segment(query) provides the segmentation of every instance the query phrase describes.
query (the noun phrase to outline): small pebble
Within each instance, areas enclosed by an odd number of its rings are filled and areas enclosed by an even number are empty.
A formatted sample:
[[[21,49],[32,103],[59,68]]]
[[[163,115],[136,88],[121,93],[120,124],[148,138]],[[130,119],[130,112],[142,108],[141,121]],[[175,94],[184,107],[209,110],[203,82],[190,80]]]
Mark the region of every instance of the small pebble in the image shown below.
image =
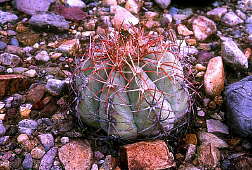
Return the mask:
[[[62,144],[65,144],[69,142],[69,137],[62,137],[60,140]]]

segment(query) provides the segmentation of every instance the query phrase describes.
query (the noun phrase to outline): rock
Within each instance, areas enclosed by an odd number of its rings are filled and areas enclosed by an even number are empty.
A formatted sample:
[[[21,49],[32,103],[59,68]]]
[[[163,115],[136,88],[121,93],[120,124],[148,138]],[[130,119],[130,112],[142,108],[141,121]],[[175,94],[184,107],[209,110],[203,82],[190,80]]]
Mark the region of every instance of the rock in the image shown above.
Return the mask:
[[[198,58],[198,62],[202,64],[207,64],[208,63],[210,59],[215,57],[212,53],[205,51],[201,51],[200,53],[199,51]]]
[[[8,160],[0,160],[0,169],[3,170],[11,170],[10,163]]]
[[[29,140],[29,138],[27,134],[20,134],[17,138],[17,142],[22,144],[23,143]]]
[[[27,32],[25,33],[19,34],[17,35],[17,39],[25,46],[32,46],[39,41],[40,37],[40,35],[35,33]]]
[[[30,135],[37,129],[38,125],[38,124],[35,120],[25,119],[21,121],[18,123],[18,125],[19,133],[23,133],[29,135]]]
[[[62,144],[65,144],[69,143],[69,137],[62,137],[60,140]]]
[[[188,29],[185,25],[181,24],[180,23],[177,27],[178,34],[185,36],[193,35],[193,32]]]
[[[6,131],[6,129],[4,125],[3,126],[3,122],[4,121],[0,120],[0,137],[5,135]]]
[[[217,31],[216,24],[211,20],[203,16],[199,16],[197,17],[192,20],[192,24],[193,30],[195,37],[198,41],[203,41],[209,37],[209,36],[213,34]]]
[[[7,44],[5,42],[1,41],[0,42],[0,50],[4,50],[7,46]]]
[[[47,88],[43,87],[45,86],[40,84],[31,89],[27,92],[28,94],[26,96],[26,101],[33,103],[37,103],[42,100],[43,96],[45,95],[46,89]]]
[[[196,70],[199,71],[206,71],[207,68],[201,64],[196,64],[195,67]]]
[[[110,155],[107,155],[105,159],[103,165],[102,163],[101,169],[105,169],[103,170],[110,169],[115,169],[117,165],[116,159]]]
[[[233,12],[232,11],[227,13],[222,17],[221,21],[227,25],[228,26],[233,26],[243,23],[244,21],[240,18]]]
[[[127,164],[128,169],[132,170],[133,169],[164,169],[169,168],[175,166],[174,158],[171,152],[169,152],[168,148],[165,142],[160,140],[156,140],[158,141],[146,142],[145,141],[132,144],[130,144],[123,146],[122,152],[121,156],[122,154],[123,163]]]
[[[35,57],[36,60],[46,62],[50,60],[50,58],[47,52],[48,51],[42,51],[38,53]]]
[[[221,57],[215,57],[211,59],[210,60],[208,64],[207,69],[207,70],[204,76],[204,85],[206,94],[212,96],[216,96],[221,94],[221,93],[224,89],[224,81],[225,79],[223,62]]]
[[[28,88],[30,84],[30,82],[27,78],[27,77],[21,75],[15,74],[10,74],[8,75],[0,75],[0,98],[6,95],[9,95],[14,93],[18,91],[21,91]]]
[[[102,0],[102,4],[105,6],[116,6],[117,4],[117,0]]]
[[[229,131],[227,126],[221,122],[222,121],[212,119],[208,119],[207,121],[206,119],[207,127],[208,132],[213,133],[218,133],[229,134]]]
[[[193,165],[189,164],[183,165],[185,164],[181,165],[180,165],[178,169],[179,170],[201,170]]]
[[[45,149],[43,147],[37,146],[39,147],[35,147],[35,148],[31,150],[31,155],[33,159],[40,159],[44,156],[45,152]]]
[[[158,5],[160,8],[165,9],[170,5],[171,1],[172,0],[154,0]]]
[[[122,7],[118,6],[111,6],[111,10],[113,14],[114,12],[114,18],[113,16],[112,22],[113,26],[118,29],[122,28],[127,30],[128,29],[133,26],[139,23],[139,19],[130,13],[129,11]]]
[[[56,1],[54,0],[15,0],[16,8],[20,11],[25,13],[29,15],[33,15],[37,13],[49,11],[48,10],[52,2]]]
[[[20,112],[21,117],[24,118],[29,118],[30,116],[30,114],[32,106],[31,104],[24,104],[22,105],[21,105],[19,110]]]
[[[204,132],[200,132],[198,136],[199,139],[201,143],[205,145],[210,144],[211,144],[215,147],[220,148],[224,148],[228,147],[228,144],[226,142],[215,135],[211,133]]]
[[[200,145],[200,147],[198,149],[198,160],[199,164],[205,167],[206,168],[215,168],[219,162],[220,158],[220,153],[218,149],[212,145],[210,144],[206,145]]]
[[[0,56],[0,64],[7,66],[11,66],[14,67],[18,65],[21,61],[20,57],[16,55],[7,53],[2,53]]]
[[[185,138],[185,142],[186,144],[190,144],[197,145],[197,138],[196,134],[186,134]]]
[[[80,43],[79,39],[70,39],[72,40],[67,40],[60,44],[58,48],[57,49],[57,50],[68,53],[71,55],[73,55],[78,51],[80,47]]]
[[[33,25],[41,27],[46,27],[50,26],[58,28],[60,30],[68,30],[69,28],[69,23],[70,22],[66,21],[64,17],[53,13],[42,13],[44,14],[39,14],[33,15],[29,21],[30,24]]]
[[[16,15],[11,13],[2,11],[0,9],[0,24],[3,24],[17,20],[18,18]]]
[[[86,4],[81,0],[66,0],[66,2],[65,2],[68,6],[72,7],[85,8],[86,6]]]
[[[52,134],[40,134],[42,135],[38,135],[38,137],[40,141],[44,147],[46,151],[47,151],[53,147],[54,145],[54,138]]]
[[[10,136],[2,136],[4,137],[0,137],[0,146],[4,146],[5,145],[9,142]]]
[[[60,95],[66,84],[65,81],[54,79],[48,79],[47,83],[45,87],[48,92],[52,95],[56,96]]]
[[[134,14],[138,14],[138,13],[140,10],[141,6],[140,1],[132,0],[127,0],[125,5],[125,9],[126,9],[130,12]]]
[[[56,13],[62,16],[66,19],[77,21],[81,21],[87,18],[88,15],[80,8],[78,7],[66,7],[62,5],[56,5],[55,10],[54,8],[55,13]]]
[[[31,77],[32,78],[36,76],[37,74],[36,70],[32,69],[27,71],[26,71],[22,74],[28,77]]]
[[[172,23],[172,19],[173,19],[171,14],[163,14],[161,18],[161,22],[160,20],[161,25],[166,26],[171,23]]]
[[[18,40],[14,37],[12,39],[11,37],[10,44],[14,46],[19,46],[19,44]]]
[[[53,165],[53,163],[58,151],[58,148],[56,147],[51,148],[46,154],[45,154],[41,160],[39,168],[39,170],[49,170]]]
[[[32,157],[30,153],[26,153],[28,154],[25,154],[25,157],[23,161],[22,165],[24,169],[32,169],[33,163]]]
[[[225,7],[217,7],[219,8],[215,8],[212,10],[207,12],[207,16],[212,18],[217,21],[220,21],[222,16],[227,12],[227,8]]]
[[[248,60],[246,56],[244,54],[238,47],[236,43],[232,40],[226,40],[222,42],[221,48],[222,56],[224,60],[224,62],[226,62],[233,65],[241,68],[246,69],[248,68]]]
[[[99,168],[97,164],[93,164],[91,168],[91,170],[99,170]]]
[[[11,45],[7,45],[7,47],[5,51],[7,53],[9,53],[17,55],[23,55],[24,54],[24,50],[22,48],[15,46]]]
[[[195,156],[196,150],[196,145],[190,144],[189,143],[186,154],[185,159],[186,162],[190,162],[193,158]]]
[[[251,125],[252,121],[251,122],[252,118],[251,112],[252,114],[252,108],[250,107],[252,103],[252,95],[251,97],[252,89],[252,76],[249,76],[241,80],[226,87],[225,94],[226,103],[227,111],[228,114],[226,114],[227,119],[227,123],[233,132],[239,135],[244,137],[248,137],[252,136],[252,129]]]
[[[87,141],[73,141],[67,144],[66,144],[59,149],[59,158],[62,163],[63,163],[64,167],[66,170],[77,169],[90,169],[91,167],[91,162],[93,154],[90,146]]]

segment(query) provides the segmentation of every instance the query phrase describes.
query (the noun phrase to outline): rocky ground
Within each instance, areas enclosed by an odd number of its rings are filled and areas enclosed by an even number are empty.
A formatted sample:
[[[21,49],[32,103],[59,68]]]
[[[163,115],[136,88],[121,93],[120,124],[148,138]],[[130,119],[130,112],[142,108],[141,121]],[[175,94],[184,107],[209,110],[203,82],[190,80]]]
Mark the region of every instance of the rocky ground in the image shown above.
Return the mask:
[[[248,137],[242,138],[235,134],[226,117],[232,110],[231,106],[225,105],[226,101],[231,101],[223,93],[225,87],[251,74],[252,30],[252,0],[238,0],[216,1],[208,4],[194,3],[194,6],[173,1],[161,0],[150,1],[120,0],[87,1],[77,0],[0,0],[0,169],[39,169],[43,170],[78,169],[125,169],[125,165],[132,169],[252,169],[252,159],[251,155],[252,143]],[[184,63],[186,72],[192,86],[193,106],[190,114],[192,120],[184,134],[175,140],[168,139],[140,142],[126,145],[106,139],[99,139],[96,135],[96,130],[81,126],[78,119],[74,115],[74,106],[75,94],[71,88],[73,76],[75,72],[75,60],[82,56],[89,43],[90,37],[94,38],[98,35],[103,35],[115,28],[122,27],[128,29],[131,24],[135,25],[140,24],[151,34],[162,34],[168,38],[172,28],[178,36],[173,40],[179,44]],[[245,131],[243,136],[251,136],[251,126]],[[251,125],[251,110],[247,124]],[[238,132],[243,133],[243,127]]]

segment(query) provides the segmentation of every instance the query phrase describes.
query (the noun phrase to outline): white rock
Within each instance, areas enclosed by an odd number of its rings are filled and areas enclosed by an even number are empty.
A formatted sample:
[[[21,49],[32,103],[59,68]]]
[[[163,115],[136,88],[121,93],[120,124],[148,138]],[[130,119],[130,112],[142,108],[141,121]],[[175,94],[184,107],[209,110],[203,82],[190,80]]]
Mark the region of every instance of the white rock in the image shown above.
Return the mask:
[[[232,11],[227,13],[222,17],[222,22],[226,24],[228,26],[233,26],[243,23],[244,21],[240,18]]]
[[[42,51],[38,53],[35,57],[36,60],[46,62],[50,60],[50,58],[47,52],[48,51]]]
[[[135,14],[137,14],[140,10],[140,3],[138,3],[134,0],[127,0],[127,1],[125,5],[125,9],[126,9],[131,12]]]
[[[171,1],[172,0],[154,0],[159,6],[160,8],[165,9],[170,5]]]
[[[81,0],[66,0],[66,2],[65,3],[71,7],[85,8],[86,6],[86,4]]]
[[[212,10],[207,12],[207,16],[208,16],[218,21],[220,20],[223,15],[227,12],[227,8],[225,7],[220,7],[216,8]]]
[[[36,76],[37,74],[36,70],[32,69],[30,70],[29,70],[23,73],[24,75],[32,78]]]

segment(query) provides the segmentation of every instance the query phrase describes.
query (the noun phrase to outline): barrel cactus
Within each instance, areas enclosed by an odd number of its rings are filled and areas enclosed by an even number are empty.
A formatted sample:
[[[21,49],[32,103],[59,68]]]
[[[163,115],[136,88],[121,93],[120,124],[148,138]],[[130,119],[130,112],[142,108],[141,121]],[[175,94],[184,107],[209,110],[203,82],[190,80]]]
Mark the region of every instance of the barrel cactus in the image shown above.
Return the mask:
[[[185,86],[184,79],[183,70],[178,57],[173,51],[174,46],[171,42],[165,43],[162,36],[147,35],[140,29],[135,29],[130,33],[114,32],[91,43],[87,53],[83,60],[79,61],[79,67],[75,76],[75,85],[79,98],[76,106],[76,110],[81,119],[89,126],[100,128],[104,130],[107,134],[119,137],[123,139],[134,139],[139,137],[154,136],[164,133],[168,133],[174,126],[188,111],[189,94]]]

